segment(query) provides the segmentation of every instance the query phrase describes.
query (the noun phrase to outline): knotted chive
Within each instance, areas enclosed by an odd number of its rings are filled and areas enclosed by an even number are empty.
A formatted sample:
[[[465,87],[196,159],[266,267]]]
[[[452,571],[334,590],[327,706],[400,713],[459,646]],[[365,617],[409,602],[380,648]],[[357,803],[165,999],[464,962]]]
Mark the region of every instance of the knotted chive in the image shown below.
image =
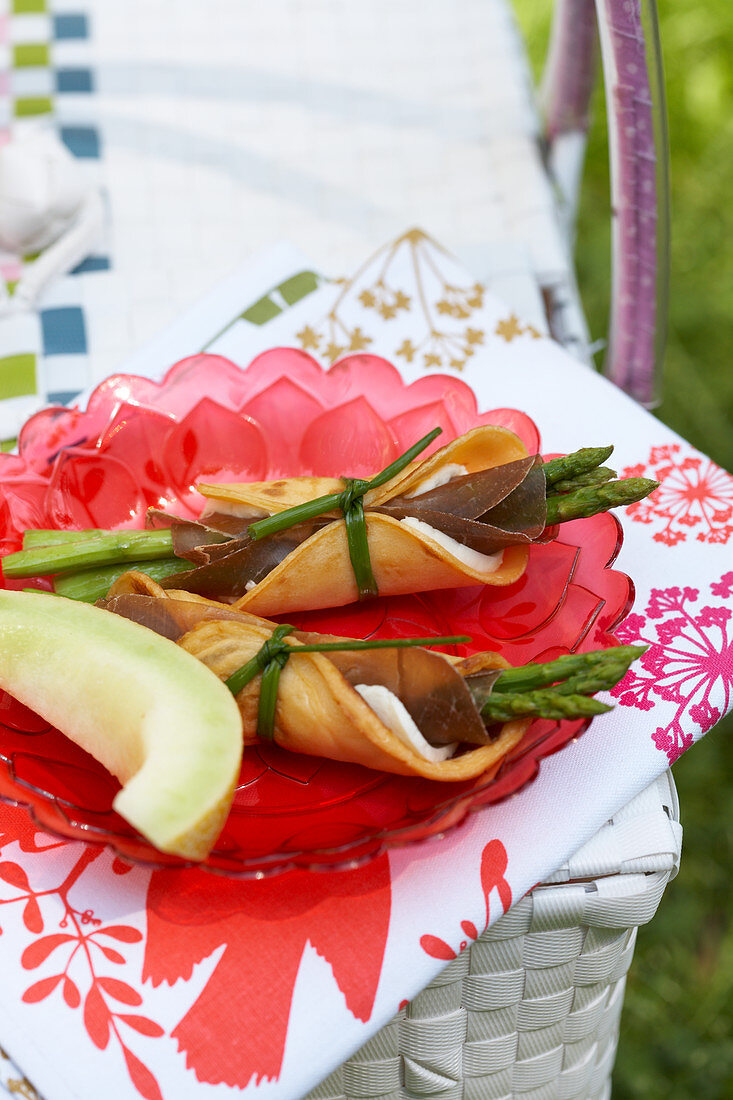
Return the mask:
[[[441,645],[452,645],[470,642],[470,636],[456,636],[402,639],[382,639],[348,640],[325,643],[314,643],[292,646],[283,639],[295,629],[292,625],[280,623],[254,656],[225,680],[225,684],[235,696],[260,673],[261,679],[258,709],[257,734],[261,739],[272,740],[274,736],[275,714],[280,674],[292,653],[309,653]]]
[[[398,474],[442,432],[442,428],[436,427],[400,456],[371,479],[343,479],[348,483],[344,491],[327,494],[264,518],[249,525],[248,532],[251,537],[258,540],[279,532],[297,524],[317,517],[331,510],[349,508],[357,496],[362,496],[370,489],[380,486]]]
[[[271,653],[262,670],[258,708],[257,734],[262,739],[272,740],[274,736],[275,714],[281,672],[288,660],[289,654],[280,644],[282,638],[291,628],[286,626],[277,628],[272,637],[274,645],[271,649]],[[263,648],[267,647],[267,642]]]
[[[371,564],[363,502],[365,493],[384,484],[403,470],[442,432],[442,428],[436,427],[371,479],[344,478],[345,487],[342,492],[327,494],[270,516],[249,525],[248,533],[254,540],[260,540],[336,509],[341,510],[345,522],[349,553],[360,599],[377,595],[378,591]]]
[[[253,679],[261,673],[261,681],[258,714],[257,735],[263,739],[272,739],[274,735],[274,721],[280,672],[288,658],[290,647],[286,646],[283,639],[295,629],[291,624],[280,624],[275,629],[270,638],[266,640],[255,655],[226,679],[225,684],[235,696]]]
[[[349,555],[360,599],[378,596],[378,587],[373,572],[368,542],[368,534],[362,499],[360,494],[343,513],[346,532]]]

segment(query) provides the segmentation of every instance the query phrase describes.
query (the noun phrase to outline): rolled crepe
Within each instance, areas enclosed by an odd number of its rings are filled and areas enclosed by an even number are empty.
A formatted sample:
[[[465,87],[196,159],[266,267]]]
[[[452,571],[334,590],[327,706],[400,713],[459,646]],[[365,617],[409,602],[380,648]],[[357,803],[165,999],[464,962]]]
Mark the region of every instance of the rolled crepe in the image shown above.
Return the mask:
[[[494,770],[509,750],[521,739],[529,725],[529,719],[517,719],[486,731],[464,677],[486,676],[509,665],[496,653],[485,653],[462,659],[424,649],[399,649],[372,651],[291,654],[280,676],[275,716],[274,741],[286,750],[358,764],[377,770],[447,782],[470,780]],[[166,593],[155,584],[130,573],[103,605],[167,635],[225,680],[252,658],[271,636],[277,624],[182,591]],[[393,732],[355,689],[357,684],[383,685],[401,700],[421,732],[433,743],[462,742],[456,756],[440,761],[428,760]],[[236,696],[243,722],[245,744],[256,744],[260,678],[254,678]],[[296,631],[286,639],[289,645],[338,639]],[[466,745],[466,738],[484,743]]]
[[[378,489],[371,490],[363,497],[372,570],[381,596],[484,584],[502,587],[513,583],[525,572],[529,545],[544,529],[544,518],[534,518],[527,528],[507,531],[493,526],[495,553],[477,554],[441,537],[429,518],[439,514],[428,509],[430,492],[423,502],[417,491],[447,467],[462,467],[470,474],[499,467],[511,468],[513,475],[502,488],[502,479],[497,479],[496,506],[520,485],[534,465],[520,439],[507,429],[485,425],[468,432],[423,461],[415,462]],[[165,584],[178,589],[184,587],[204,595],[222,595],[221,578],[232,569],[230,594],[237,597],[236,607],[259,615],[276,616],[290,612],[349,604],[360,598],[350,558],[344,519],[332,512],[298,535],[293,528],[254,544],[263,561],[257,581],[244,592],[244,581],[236,588],[237,559],[221,543],[204,548],[207,564],[189,573],[172,576]],[[250,484],[198,485],[219,520],[229,512],[248,522],[344,488],[343,479],[305,477]],[[418,515],[421,507],[426,521],[402,519],[411,508]],[[253,543],[235,552],[251,562]],[[471,519],[458,521],[468,527],[483,526]],[[269,552],[276,564],[266,561]]]

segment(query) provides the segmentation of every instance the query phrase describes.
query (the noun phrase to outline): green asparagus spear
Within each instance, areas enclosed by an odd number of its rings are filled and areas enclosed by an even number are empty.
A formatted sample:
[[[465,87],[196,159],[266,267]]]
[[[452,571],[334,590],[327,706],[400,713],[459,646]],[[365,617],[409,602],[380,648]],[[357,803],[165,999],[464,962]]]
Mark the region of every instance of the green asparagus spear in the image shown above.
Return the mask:
[[[627,672],[631,662],[646,652],[647,646],[620,646],[581,654],[570,654],[542,664],[531,664],[506,670],[496,680],[491,696],[481,705],[482,714],[488,722],[507,721],[514,717],[533,717],[557,720],[584,718],[610,710],[609,706],[589,696],[598,691],[609,690],[619,682]],[[467,683],[470,689],[470,676]]]
[[[108,565],[137,560],[170,557],[172,553],[172,534],[170,529],[149,531],[120,531],[103,534],[97,537],[49,546],[40,546],[8,555],[2,561],[4,576],[15,578],[73,572],[86,567]]]
[[[601,667],[596,671],[591,671],[573,676],[563,683],[554,686],[552,690],[562,695],[592,695],[600,691],[607,691],[614,687],[625,675],[628,670],[628,663],[622,661],[617,663],[609,662]]]
[[[610,711],[611,707],[594,698],[579,694],[564,695],[552,690],[540,690],[521,694],[504,693],[491,695],[482,707],[482,715],[487,722],[505,722],[522,717],[544,718],[558,721],[563,720],[589,717]]]
[[[617,472],[608,467],[599,467],[573,478],[555,482],[552,486],[552,490],[553,494],[569,492],[579,488],[603,483],[617,478]]]
[[[608,459],[613,451],[613,446],[598,448],[584,448],[568,455],[550,460],[544,464],[543,468],[547,485],[551,486],[560,481],[573,479],[598,467]]]
[[[586,518],[614,507],[624,506],[641,500],[658,487],[659,483],[649,479],[632,478],[584,488],[562,495],[547,497],[547,512],[546,525],[551,525],[580,518]]]
[[[493,692],[509,692],[516,693],[533,690],[563,681],[578,675],[603,674],[603,670],[610,665],[614,668],[624,665],[624,673],[631,662],[646,652],[647,646],[620,646],[591,652],[565,655],[553,661],[542,663],[533,663],[503,671],[494,685]]]
[[[94,602],[106,595],[111,585],[127,570],[137,570],[145,574],[155,581],[160,581],[166,577],[190,568],[190,562],[177,558],[166,558],[154,560],[133,561],[97,568],[93,568],[54,577],[54,591],[58,595],[85,602]]]
[[[100,529],[92,529],[79,531],[69,530],[41,529],[24,531],[23,540],[23,550],[39,547],[78,542],[108,534],[111,532]]]

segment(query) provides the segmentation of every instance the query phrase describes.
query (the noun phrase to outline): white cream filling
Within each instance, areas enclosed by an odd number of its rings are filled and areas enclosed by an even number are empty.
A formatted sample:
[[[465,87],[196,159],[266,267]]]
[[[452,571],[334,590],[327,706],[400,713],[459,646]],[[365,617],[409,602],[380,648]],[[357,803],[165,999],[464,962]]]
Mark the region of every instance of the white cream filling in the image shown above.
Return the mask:
[[[398,522],[430,538],[437,543],[463,564],[474,571],[489,573],[495,572],[501,565],[504,551],[499,551],[493,554],[487,555],[468,547],[424,522],[414,517],[406,517]]]
[[[248,592],[255,588],[257,584],[254,580],[248,580],[245,585],[245,591]]]
[[[454,463],[449,463],[444,466],[439,468],[430,476],[418,484],[412,492],[405,494],[406,498],[410,499],[421,495],[446,484],[454,478],[465,475],[469,472],[464,466]]]
[[[458,743],[453,743],[443,746],[432,746],[424,737],[404,705],[397,696],[382,685],[374,685],[356,684],[355,689],[383,723],[408,747],[430,762],[441,762],[449,758],[454,754]]]

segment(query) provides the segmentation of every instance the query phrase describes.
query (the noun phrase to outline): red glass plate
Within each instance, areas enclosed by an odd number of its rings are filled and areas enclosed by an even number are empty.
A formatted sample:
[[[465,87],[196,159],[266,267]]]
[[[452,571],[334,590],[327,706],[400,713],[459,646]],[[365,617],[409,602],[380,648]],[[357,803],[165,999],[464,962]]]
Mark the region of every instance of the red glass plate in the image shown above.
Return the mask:
[[[438,424],[444,429],[433,449],[479,424],[502,424],[519,434],[531,452],[541,449],[538,429],[524,413],[506,408],[479,413],[472,390],[456,378],[433,374],[406,385],[393,365],[373,356],[351,356],[326,371],[301,350],[278,349],[261,354],[245,371],[217,356],[198,355],[174,365],[160,384],[136,376],[113,376],[95,390],[85,411],[52,408],[36,414],[21,431],[18,456],[0,455],[0,554],[17,550],[26,528],[141,527],[149,505],[195,515],[200,503],[194,488],[198,479],[258,480],[293,474],[369,475]],[[538,721],[492,774],[455,785],[389,775],[359,767],[288,753],[272,745],[246,749],[240,782],[225,829],[205,866],[222,874],[250,876],[303,868],[349,867],[390,847],[444,834],[473,811],[508,797],[536,776],[540,760],[580,735],[584,723]],[[513,664],[612,644],[612,631],[631,607],[632,587],[627,577],[610,569],[621,545],[621,528],[612,516],[564,524],[556,541],[532,548],[527,573],[509,588],[478,587],[386,599],[287,618],[302,627],[358,637],[469,634],[473,643],[456,651],[498,650]],[[109,843],[123,859],[163,865],[182,863],[156,851],[110,808],[118,785],[96,761],[8,695],[0,698],[0,797],[28,807],[39,826],[68,838]],[[5,581],[7,588],[28,583]]]

